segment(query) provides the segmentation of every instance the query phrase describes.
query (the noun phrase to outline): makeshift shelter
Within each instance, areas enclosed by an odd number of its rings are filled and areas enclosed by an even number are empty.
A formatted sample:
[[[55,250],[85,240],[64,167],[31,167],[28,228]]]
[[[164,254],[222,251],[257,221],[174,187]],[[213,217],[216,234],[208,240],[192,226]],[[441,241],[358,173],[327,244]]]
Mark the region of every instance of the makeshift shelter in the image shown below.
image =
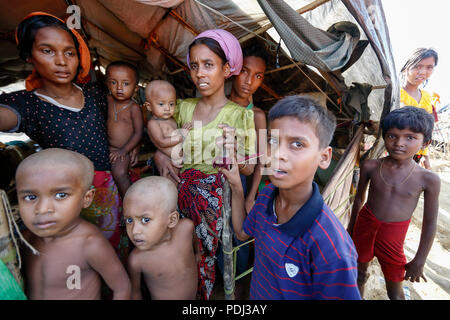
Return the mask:
[[[20,0],[12,2],[1,0],[0,39],[0,85],[5,85],[24,79],[32,68],[19,59],[14,40],[14,30],[23,17],[33,11],[44,11],[63,18],[79,29],[87,40],[93,57],[92,77],[101,80],[103,67],[114,60],[126,60],[138,66],[142,85],[153,79],[167,79],[175,85],[180,98],[195,96],[195,87],[189,79],[186,64],[186,55],[188,46],[197,34],[207,29],[219,28],[228,30],[239,39],[243,47],[253,42],[257,42],[265,46],[270,57],[263,85],[254,96],[254,104],[267,111],[281,97],[294,94],[305,94],[318,98],[322,104],[336,115],[339,123],[332,143],[335,152],[334,163],[327,172],[318,172],[317,178],[327,203],[345,225],[348,215],[357,176],[353,176],[354,169],[359,159],[361,143],[364,137],[364,125],[370,120],[376,124],[397,102],[399,86],[394,64],[387,25],[380,0],[183,0],[50,0],[32,1]],[[382,142],[376,129],[371,132],[375,137],[373,147],[364,156],[377,157],[382,149]]]

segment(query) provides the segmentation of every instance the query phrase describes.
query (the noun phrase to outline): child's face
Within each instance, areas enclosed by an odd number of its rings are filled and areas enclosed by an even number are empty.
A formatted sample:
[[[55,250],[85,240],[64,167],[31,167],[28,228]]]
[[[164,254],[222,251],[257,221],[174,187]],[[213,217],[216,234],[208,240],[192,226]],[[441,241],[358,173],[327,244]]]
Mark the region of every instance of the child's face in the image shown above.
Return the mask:
[[[70,83],[76,76],[79,60],[76,48],[73,40],[71,36],[67,31],[54,27],[44,27],[37,31],[31,51],[31,57],[29,62],[31,62],[39,75],[44,79],[53,83],[62,84]]]
[[[115,100],[120,101],[125,101],[131,99],[137,90],[137,81],[135,78],[135,74],[133,70],[125,66],[113,66],[108,69],[107,80],[107,86],[112,95]]]
[[[148,250],[153,248],[169,237],[169,226],[171,226],[171,214],[162,209],[164,206],[159,206],[156,199],[146,197],[132,195],[126,196],[124,203],[124,217],[125,217],[127,233],[130,239],[137,248],[141,250]]]
[[[414,132],[409,129],[404,129],[392,128],[387,130],[384,137],[385,143],[386,148],[392,158],[400,160],[404,160],[412,157],[422,148],[426,146],[426,143],[424,143],[424,135],[421,133]]]
[[[326,169],[331,161],[331,147],[319,148],[319,139],[316,134],[314,126],[308,122],[303,122],[293,117],[283,117],[274,120],[269,123],[268,144],[268,153],[270,161],[269,173],[269,177],[272,183],[279,188],[290,189],[305,183],[310,184],[318,167]]]
[[[248,98],[253,95],[263,82],[264,78],[264,74],[266,67],[264,60],[262,58],[254,56],[246,56],[243,61],[243,66],[240,74],[233,78],[233,89],[239,97],[244,98]]]
[[[435,64],[435,60],[434,57],[429,57],[422,60],[415,66],[408,69],[407,70],[407,81],[411,84],[417,86],[421,84],[430,77],[433,72]]]
[[[152,114],[154,116],[161,119],[168,119],[172,117],[175,111],[176,101],[176,94],[174,90],[170,88],[167,88],[163,86],[157,86],[152,89],[151,97],[146,97],[147,99],[146,104],[145,104],[147,108]]]
[[[94,190],[87,191],[81,177],[82,173],[78,167],[74,167],[67,165],[44,165],[39,167],[35,166],[28,167],[18,172],[16,182],[19,206],[21,218],[28,229],[39,237],[53,237],[63,235],[77,224],[81,209],[89,206],[94,196]]]

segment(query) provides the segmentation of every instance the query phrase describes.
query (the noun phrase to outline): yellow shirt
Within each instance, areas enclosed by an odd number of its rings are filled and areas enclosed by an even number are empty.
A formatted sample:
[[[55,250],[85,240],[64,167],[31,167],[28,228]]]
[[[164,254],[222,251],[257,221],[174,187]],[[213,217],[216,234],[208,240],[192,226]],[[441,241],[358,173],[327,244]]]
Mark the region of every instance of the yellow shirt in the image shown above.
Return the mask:
[[[408,106],[413,106],[421,108],[425,110],[429,113],[432,114],[432,99],[431,94],[424,90],[421,90],[421,98],[419,102],[418,102],[412,97],[403,89],[401,89],[400,92],[400,103],[401,107]]]
[[[181,172],[191,168],[201,171],[206,174],[213,174],[219,171],[211,166],[218,150],[215,143],[217,137],[221,136],[223,130],[218,128],[219,124],[223,123],[235,128],[238,141],[238,157],[256,153],[256,135],[254,123],[254,115],[252,110],[248,110],[233,102],[229,101],[220,111],[214,120],[205,125],[201,123],[192,123],[193,127],[189,132],[183,144],[184,162]],[[192,116],[199,98],[190,98],[177,101],[177,107],[174,116],[175,121],[179,127],[188,122],[192,122]]]
[[[400,105],[401,107],[408,106],[412,106],[424,109],[426,111],[431,114],[432,114],[433,110],[432,109],[432,98],[430,94],[426,91],[425,90],[421,90],[421,98],[419,102],[418,102],[412,97],[402,88],[401,87],[400,94]],[[428,155],[428,146],[427,148],[421,150],[416,154],[421,155]]]

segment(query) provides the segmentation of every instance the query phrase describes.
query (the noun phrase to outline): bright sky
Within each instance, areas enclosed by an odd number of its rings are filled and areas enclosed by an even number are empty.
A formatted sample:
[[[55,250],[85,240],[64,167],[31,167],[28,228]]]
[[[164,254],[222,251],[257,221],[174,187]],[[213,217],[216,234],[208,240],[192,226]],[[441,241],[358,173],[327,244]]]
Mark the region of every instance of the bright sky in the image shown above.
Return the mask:
[[[396,69],[398,73],[414,49],[421,47],[432,47],[438,52],[439,58],[438,64],[433,73],[425,89],[431,93],[435,92],[439,94],[441,98],[441,103],[440,108],[450,103],[450,86],[446,77],[450,71],[450,45],[449,36],[450,30],[448,26],[449,17],[448,12],[449,2],[445,0],[382,0],[382,3],[388,26]]]

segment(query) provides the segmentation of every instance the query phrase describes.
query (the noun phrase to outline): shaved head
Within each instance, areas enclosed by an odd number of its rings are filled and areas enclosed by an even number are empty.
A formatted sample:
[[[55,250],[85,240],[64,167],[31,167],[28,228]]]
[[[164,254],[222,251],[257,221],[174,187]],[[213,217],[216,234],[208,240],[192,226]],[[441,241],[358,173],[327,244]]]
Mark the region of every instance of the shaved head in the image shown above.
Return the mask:
[[[161,208],[165,208],[168,214],[176,210],[177,209],[178,191],[175,185],[167,178],[159,176],[152,176],[140,179],[131,185],[125,194],[124,201],[128,198],[134,197],[138,197],[152,204]]]
[[[33,154],[24,159],[17,168],[16,175],[16,179],[23,170],[33,168],[37,170],[43,166],[51,166],[53,165],[58,166],[65,165],[72,169],[78,170],[79,176],[84,187],[88,190],[92,184],[94,175],[94,167],[92,162],[85,156],[76,152],[64,149],[56,148],[49,148]]]
[[[147,84],[147,85],[145,89],[145,95],[147,100],[150,100],[155,90],[169,92],[175,96],[176,96],[176,91],[173,85],[167,81],[163,80],[154,80]]]

